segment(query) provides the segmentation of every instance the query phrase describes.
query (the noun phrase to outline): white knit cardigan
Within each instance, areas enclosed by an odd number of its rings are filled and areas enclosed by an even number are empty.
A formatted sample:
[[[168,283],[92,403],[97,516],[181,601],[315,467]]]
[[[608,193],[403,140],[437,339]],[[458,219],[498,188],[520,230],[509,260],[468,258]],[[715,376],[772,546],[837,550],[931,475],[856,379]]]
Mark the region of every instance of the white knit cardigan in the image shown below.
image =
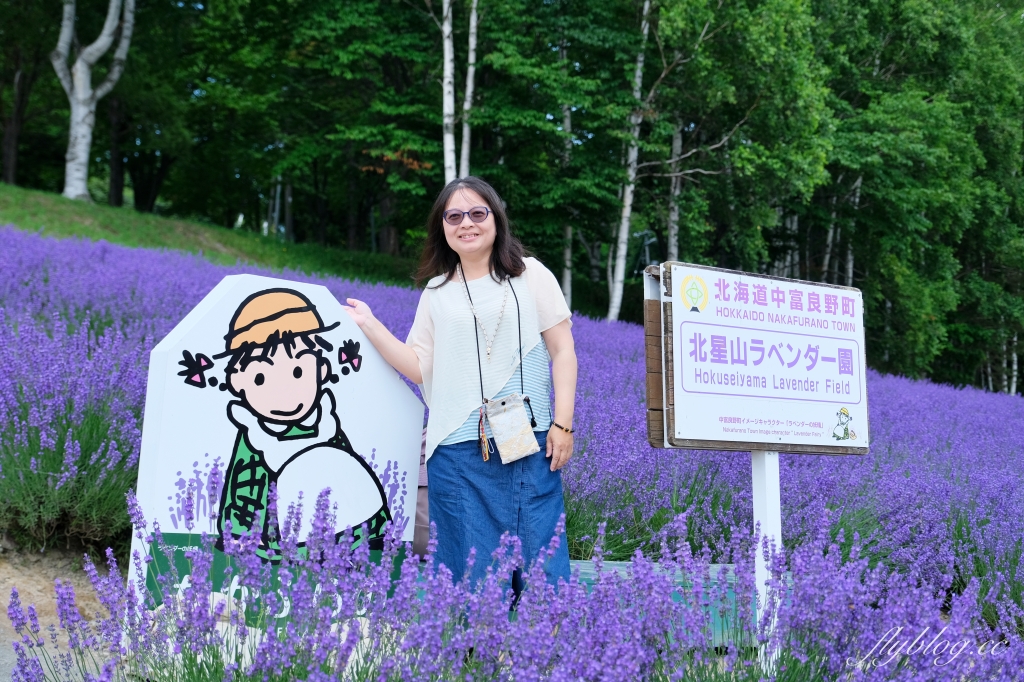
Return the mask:
[[[431,456],[438,443],[462,425],[473,410],[482,404],[473,315],[466,297],[465,286],[457,277],[438,287],[445,277],[440,276],[431,280],[421,295],[414,322],[406,342],[417,354],[423,379],[420,389],[430,409],[426,438],[426,459]],[[522,353],[526,356],[541,340],[540,333],[571,317],[555,276],[535,258],[525,258],[526,269],[523,274],[509,280],[517,295],[521,315]],[[516,299],[510,290],[503,316],[492,345],[491,360],[487,360],[483,335],[479,333],[479,350],[481,359],[484,395],[490,400],[503,388],[516,370],[520,361],[516,306]],[[489,275],[468,282],[475,308],[489,334],[494,330],[502,303],[503,287]]]

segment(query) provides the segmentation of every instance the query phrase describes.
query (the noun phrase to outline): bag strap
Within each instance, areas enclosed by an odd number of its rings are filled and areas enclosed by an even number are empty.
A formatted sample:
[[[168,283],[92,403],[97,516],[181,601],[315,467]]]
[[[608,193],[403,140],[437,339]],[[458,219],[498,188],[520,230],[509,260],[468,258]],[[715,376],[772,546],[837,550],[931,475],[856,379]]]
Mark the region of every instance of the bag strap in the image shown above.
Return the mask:
[[[524,359],[522,349],[521,312],[517,295],[510,279],[508,284],[511,289],[516,303],[517,311],[517,322],[519,346],[519,365],[521,384],[521,391],[524,400],[530,412],[531,420],[531,428],[536,428],[537,424],[529,397],[525,393],[523,371]]]

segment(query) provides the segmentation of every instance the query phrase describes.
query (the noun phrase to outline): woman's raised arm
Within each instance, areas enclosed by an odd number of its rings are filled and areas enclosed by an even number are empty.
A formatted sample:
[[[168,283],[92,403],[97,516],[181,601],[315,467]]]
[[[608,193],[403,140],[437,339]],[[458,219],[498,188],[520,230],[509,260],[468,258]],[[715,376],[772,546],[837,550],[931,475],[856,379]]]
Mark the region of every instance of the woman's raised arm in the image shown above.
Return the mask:
[[[413,383],[422,384],[423,380],[419,358],[413,348],[398,339],[378,320],[374,317],[370,308],[366,303],[356,299],[348,298],[344,307],[346,311],[388,363],[399,372],[409,378]]]

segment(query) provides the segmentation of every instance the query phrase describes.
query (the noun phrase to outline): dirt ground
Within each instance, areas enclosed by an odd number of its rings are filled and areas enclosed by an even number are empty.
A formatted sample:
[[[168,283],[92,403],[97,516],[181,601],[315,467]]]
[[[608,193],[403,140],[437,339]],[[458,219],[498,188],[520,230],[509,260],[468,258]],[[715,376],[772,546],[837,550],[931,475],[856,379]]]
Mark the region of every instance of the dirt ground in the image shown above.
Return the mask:
[[[23,608],[34,605],[41,625],[44,629],[50,624],[58,625],[54,581],[58,578],[73,584],[80,613],[91,621],[102,607],[96,598],[88,578],[83,569],[82,553],[52,548],[41,553],[0,549],[0,654],[0,680],[9,680],[16,660],[11,643],[18,638],[5,612],[10,602],[11,588],[17,588]]]

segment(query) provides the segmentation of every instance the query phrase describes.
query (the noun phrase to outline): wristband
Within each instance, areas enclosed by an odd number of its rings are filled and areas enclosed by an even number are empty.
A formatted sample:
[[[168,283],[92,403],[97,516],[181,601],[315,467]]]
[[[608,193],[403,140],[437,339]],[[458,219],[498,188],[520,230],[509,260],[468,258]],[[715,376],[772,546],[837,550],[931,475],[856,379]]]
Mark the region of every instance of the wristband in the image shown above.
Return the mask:
[[[552,422],[552,425],[562,430],[567,433],[574,433],[574,429],[568,428],[561,425],[556,422]]]

